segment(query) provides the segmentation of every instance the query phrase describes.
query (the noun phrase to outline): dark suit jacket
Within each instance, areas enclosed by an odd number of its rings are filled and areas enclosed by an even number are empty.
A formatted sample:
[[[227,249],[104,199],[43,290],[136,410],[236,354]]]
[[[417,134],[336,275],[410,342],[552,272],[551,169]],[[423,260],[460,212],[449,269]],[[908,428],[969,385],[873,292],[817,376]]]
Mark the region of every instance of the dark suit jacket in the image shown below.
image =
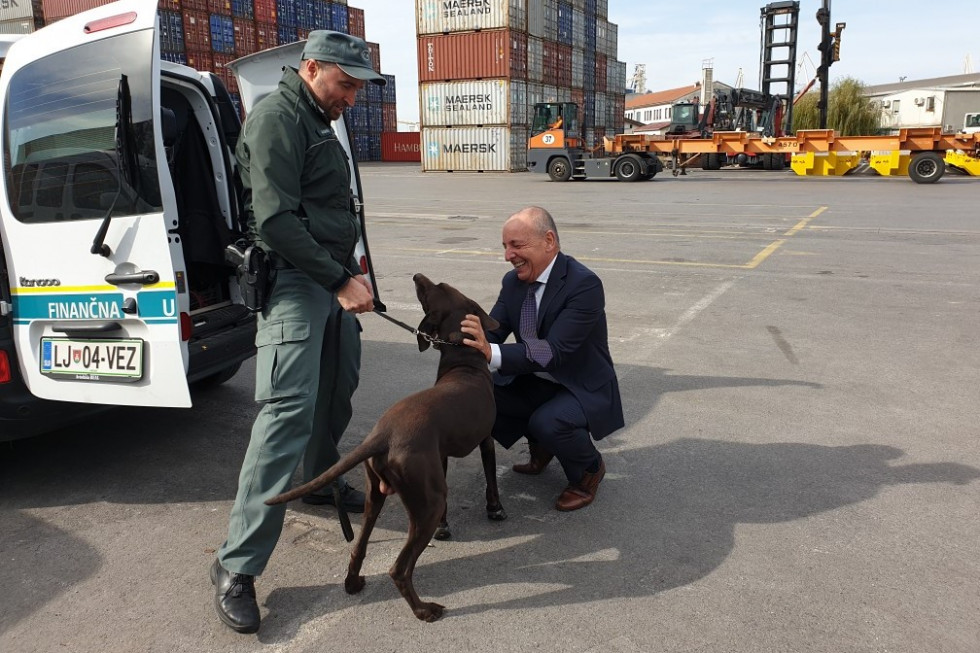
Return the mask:
[[[559,252],[544,290],[537,317],[537,335],[550,345],[554,356],[546,368],[528,359],[519,331],[521,306],[526,296],[528,286],[517,278],[516,270],[512,270],[504,276],[500,295],[489,315],[500,323],[499,329],[487,333],[488,341],[499,345],[502,359],[497,382],[506,382],[507,377],[546,371],[573,394],[584,409],[592,436],[597,441],[624,425],[624,420],[618,382],[608,346],[607,324],[604,308],[604,293],[601,281],[596,274],[574,259]],[[503,344],[512,333],[518,342]]]

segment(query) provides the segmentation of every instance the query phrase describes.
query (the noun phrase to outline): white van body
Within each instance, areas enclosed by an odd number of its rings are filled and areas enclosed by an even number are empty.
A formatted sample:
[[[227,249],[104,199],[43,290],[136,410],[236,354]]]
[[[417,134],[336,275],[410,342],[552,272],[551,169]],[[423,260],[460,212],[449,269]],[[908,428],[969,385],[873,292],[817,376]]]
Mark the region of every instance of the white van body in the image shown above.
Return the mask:
[[[242,304],[234,267],[224,262],[224,247],[245,231],[233,154],[241,126],[228,93],[216,75],[160,60],[156,1],[120,0],[62,20],[10,44],[0,75],[0,103],[4,119],[0,142],[4,163],[0,189],[0,442],[66,425],[87,409],[112,405],[190,407],[190,383],[203,380],[226,381],[254,351],[255,319]],[[299,60],[299,50],[278,48],[275,55],[256,54],[239,61],[240,72],[258,74],[263,59],[278,79],[284,57]],[[342,118],[336,126],[352,164],[352,190],[364,227],[359,180]],[[374,284],[365,240],[356,252]]]

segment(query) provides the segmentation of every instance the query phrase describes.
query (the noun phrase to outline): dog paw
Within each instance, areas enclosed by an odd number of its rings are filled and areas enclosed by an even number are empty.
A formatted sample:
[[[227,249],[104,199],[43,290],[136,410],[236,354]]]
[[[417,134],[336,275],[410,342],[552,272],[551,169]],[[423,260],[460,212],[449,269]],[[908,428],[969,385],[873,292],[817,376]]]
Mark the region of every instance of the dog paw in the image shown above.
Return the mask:
[[[421,620],[428,622],[432,622],[438,620],[443,614],[445,607],[442,605],[435,603],[422,603],[418,609],[414,610],[415,615]]]
[[[362,576],[348,576],[345,580],[345,591],[349,594],[355,594],[361,591],[365,585],[365,578]]]
[[[451,539],[452,535],[448,525],[439,525],[434,534],[434,539],[442,541]]]
[[[487,515],[489,520],[494,521],[504,521],[507,517],[505,510],[501,507],[497,506],[499,507],[493,508],[487,507]]]

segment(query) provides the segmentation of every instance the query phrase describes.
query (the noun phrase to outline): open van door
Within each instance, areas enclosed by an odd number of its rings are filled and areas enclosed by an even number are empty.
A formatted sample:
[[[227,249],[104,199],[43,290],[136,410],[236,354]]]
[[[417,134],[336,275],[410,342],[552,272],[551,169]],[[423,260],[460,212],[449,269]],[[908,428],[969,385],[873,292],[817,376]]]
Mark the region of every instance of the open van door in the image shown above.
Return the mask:
[[[86,403],[186,407],[191,405],[186,374],[188,351],[183,337],[178,293],[185,293],[184,265],[176,234],[172,192],[160,191],[171,186],[162,133],[156,3],[151,0],[122,0],[61,20],[11,45],[0,78],[0,100],[4,127],[0,135],[4,166],[0,182],[0,233],[10,277],[14,337],[22,373],[31,393],[37,397]]]
[[[256,103],[278,87],[284,65],[298,69],[306,40],[280,46],[245,56],[226,64],[236,77],[244,110],[247,114]],[[386,308],[380,298],[373,265],[371,261],[368,245],[363,193],[358,169],[345,116],[341,116],[332,125],[347,155],[353,208],[359,220],[361,228],[361,238],[355,248],[354,254],[362,271],[369,278],[374,294],[374,304],[377,311],[385,312]]]

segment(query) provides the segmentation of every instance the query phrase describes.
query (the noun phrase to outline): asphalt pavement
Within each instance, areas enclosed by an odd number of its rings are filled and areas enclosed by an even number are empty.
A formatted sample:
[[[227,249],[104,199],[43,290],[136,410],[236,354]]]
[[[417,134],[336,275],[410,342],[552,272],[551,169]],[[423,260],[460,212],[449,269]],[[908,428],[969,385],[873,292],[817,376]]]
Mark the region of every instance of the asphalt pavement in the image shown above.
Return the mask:
[[[552,507],[566,481],[556,463],[538,478],[516,475],[509,466],[525,457],[526,447],[498,448],[498,479],[508,520],[492,523],[485,518],[482,474],[477,453],[449,465],[450,517],[455,539],[432,544],[419,561],[414,580],[421,597],[447,606],[444,618],[432,624],[417,621],[386,574],[404,541],[406,519],[399,500],[389,500],[367,551],[364,592],[350,597],[342,589],[350,549],[332,509],[293,504],[279,547],[257,587],[264,624],[257,635],[237,635],[216,620],[207,569],[222,542],[255,407],[252,362],[222,387],[197,391],[192,410],[119,409],[60,432],[0,446],[0,652],[525,652],[615,653],[666,652],[974,653],[980,649],[980,445],[977,327],[980,310],[980,179],[951,175],[934,185],[917,185],[902,177],[798,178],[789,171],[698,171],[631,184],[609,181],[553,183],[534,174],[421,173],[412,165],[363,165],[369,240],[380,292],[391,315],[410,324],[422,319],[411,278],[416,272],[453,285],[489,310],[505,271],[499,232],[504,218],[531,203],[548,208],[558,221],[562,249],[598,272],[605,285],[611,348],[622,387],[627,426],[598,443],[608,470],[593,506],[563,514]],[[434,381],[437,356],[420,351],[411,335],[374,315],[365,315],[362,377],[344,450],[360,440],[388,405]]]

